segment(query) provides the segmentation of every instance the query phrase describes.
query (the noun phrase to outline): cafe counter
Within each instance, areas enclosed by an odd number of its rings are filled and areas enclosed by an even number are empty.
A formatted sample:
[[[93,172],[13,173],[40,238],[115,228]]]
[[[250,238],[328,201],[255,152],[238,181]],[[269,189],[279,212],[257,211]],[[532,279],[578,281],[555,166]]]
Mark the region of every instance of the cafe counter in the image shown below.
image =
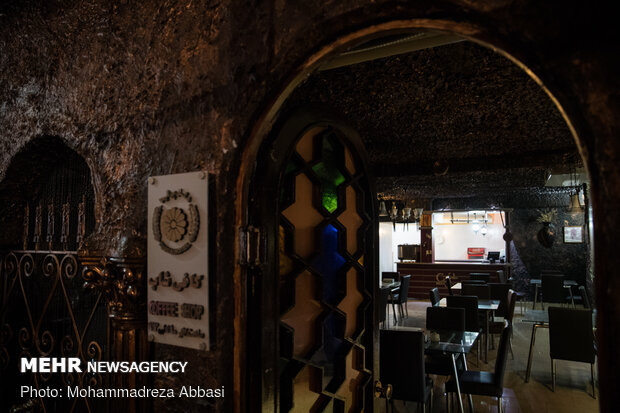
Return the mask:
[[[445,277],[450,275],[453,284],[470,278],[470,273],[489,273],[489,282],[501,282],[498,271],[502,271],[506,280],[510,278],[511,263],[492,263],[480,261],[439,261],[432,263],[423,263],[402,261],[397,263],[397,270],[401,276],[409,274],[411,275],[409,290],[409,297],[413,298],[428,299],[430,289],[438,287],[441,295],[444,296],[448,294],[448,290],[445,286]]]

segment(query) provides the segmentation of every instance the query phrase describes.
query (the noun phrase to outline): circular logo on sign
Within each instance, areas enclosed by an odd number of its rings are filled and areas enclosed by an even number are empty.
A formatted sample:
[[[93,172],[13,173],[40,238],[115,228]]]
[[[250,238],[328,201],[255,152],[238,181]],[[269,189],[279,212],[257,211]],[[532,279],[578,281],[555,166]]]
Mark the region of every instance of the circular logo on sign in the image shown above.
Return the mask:
[[[163,234],[169,241],[178,242],[182,240],[187,232],[187,228],[188,224],[185,212],[180,208],[174,207],[162,213],[161,224]]]
[[[175,191],[168,191],[165,197],[160,198],[161,205],[155,208],[153,212],[153,221],[152,221],[154,237],[164,251],[174,255],[181,254],[188,250],[197,239],[199,228],[199,215],[197,206],[192,203],[192,198],[190,194],[182,189]],[[168,208],[164,207],[167,202],[178,199],[183,199],[187,204],[186,209],[178,206]]]

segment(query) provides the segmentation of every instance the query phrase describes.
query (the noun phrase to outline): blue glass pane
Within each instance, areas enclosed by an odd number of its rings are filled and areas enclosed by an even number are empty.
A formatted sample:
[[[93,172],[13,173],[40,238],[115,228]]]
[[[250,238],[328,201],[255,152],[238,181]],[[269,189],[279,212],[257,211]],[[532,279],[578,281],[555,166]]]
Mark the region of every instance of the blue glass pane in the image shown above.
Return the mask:
[[[322,283],[323,301],[332,305],[337,305],[345,294],[346,280],[344,275],[338,273],[346,261],[338,252],[338,230],[332,225],[327,225],[321,234],[320,253],[312,263],[315,270],[320,274]]]

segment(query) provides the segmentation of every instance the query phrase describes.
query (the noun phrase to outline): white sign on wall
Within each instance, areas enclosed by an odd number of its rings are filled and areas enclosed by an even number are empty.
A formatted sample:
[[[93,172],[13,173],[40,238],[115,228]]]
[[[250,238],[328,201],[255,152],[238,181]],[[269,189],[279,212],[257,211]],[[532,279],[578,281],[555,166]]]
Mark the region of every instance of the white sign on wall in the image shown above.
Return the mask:
[[[209,350],[208,231],[208,175],[205,171],[180,174],[150,177],[148,183],[148,332],[150,341],[203,350]]]

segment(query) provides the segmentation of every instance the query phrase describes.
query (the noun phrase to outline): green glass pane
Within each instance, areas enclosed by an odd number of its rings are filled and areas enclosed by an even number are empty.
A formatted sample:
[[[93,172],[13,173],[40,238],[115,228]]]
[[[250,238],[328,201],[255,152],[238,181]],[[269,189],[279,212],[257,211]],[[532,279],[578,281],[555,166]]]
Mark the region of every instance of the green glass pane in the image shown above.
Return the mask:
[[[298,169],[298,167],[294,161],[292,160],[290,161],[289,161],[287,165],[284,173],[286,174],[284,175],[294,172]]]
[[[330,188],[323,191],[322,204],[325,209],[331,213],[336,210],[338,206],[337,197],[337,193]]]
[[[313,170],[319,178],[321,182],[322,191],[322,205],[330,213],[334,212],[338,207],[338,202],[337,189],[346,179],[339,169],[343,162],[343,148],[341,143],[334,139],[324,136],[321,142],[321,161],[313,166]]]

